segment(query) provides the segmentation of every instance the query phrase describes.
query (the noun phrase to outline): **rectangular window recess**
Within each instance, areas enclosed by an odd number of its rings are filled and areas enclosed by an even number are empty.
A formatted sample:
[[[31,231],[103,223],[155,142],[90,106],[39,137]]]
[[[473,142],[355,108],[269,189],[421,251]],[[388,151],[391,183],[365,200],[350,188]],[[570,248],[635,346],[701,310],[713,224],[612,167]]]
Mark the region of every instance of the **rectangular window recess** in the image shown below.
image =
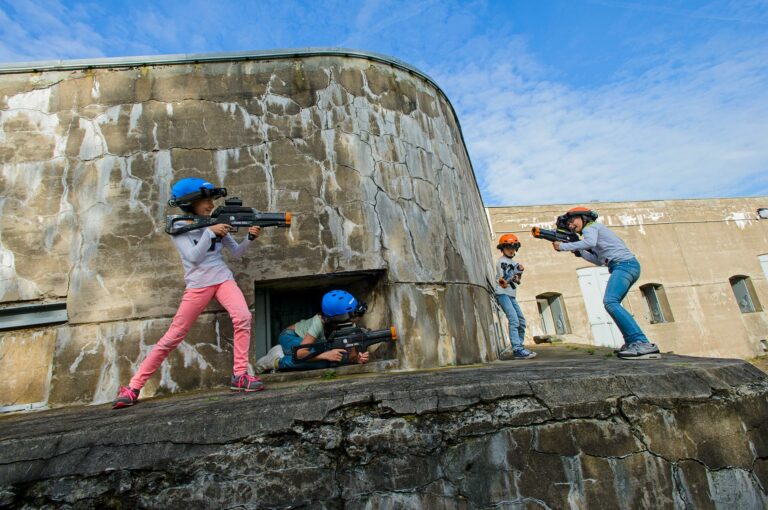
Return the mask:
[[[47,325],[64,323],[68,321],[68,318],[65,301],[60,303],[54,303],[23,305],[5,308],[0,309],[0,331],[5,330],[16,329]]]
[[[369,301],[368,297],[380,283],[386,282],[386,270],[362,270],[327,273],[285,278],[254,282],[254,352],[257,357],[263,356],[273,346],[278,344],[279,335],[284,329],[300,320],[307,319],[320,312],[322,296],[328,291],[335,289],[346,290],[362,301]]]

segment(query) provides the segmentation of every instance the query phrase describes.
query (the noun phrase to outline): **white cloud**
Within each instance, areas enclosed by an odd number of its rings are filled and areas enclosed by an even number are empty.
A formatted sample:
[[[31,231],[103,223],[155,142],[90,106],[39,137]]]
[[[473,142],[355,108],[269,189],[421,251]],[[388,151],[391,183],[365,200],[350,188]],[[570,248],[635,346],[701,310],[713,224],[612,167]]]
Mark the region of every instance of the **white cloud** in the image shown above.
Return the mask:
[[[768,193],[768,90],[768,37],[748,43],[717,37],[693,50],[658,57],[655,65],[643,74],[629,73],[596,89],[579,90],[544,78],[544,71],[531,64],[531,56],[520,44],[498,49],[464,66],[456,65],[436,78],[450,92],[458,113],[487,204],[520,204],[715,196]]]
[[[96,30],[81,21],[82,13],[78,10],[71,10],[57,0],[47,0],[36,2],[16,2],[12,11],[0,9],[0,62],[49,59],[97,57],[102,56],[103,39]]]
[[[762,25],[768,23],[766,2],[720,2],[691,9],[682,4],[610,0],[589,0],[581,6],[624,12],[607,19],[623,21],[609,40],[619,43],[618,51],[628,53],[620,68],[593,66],[608,75],[570,86],[565,72],[550,67],[520,33],[522,9],[506,12],[497,4],[485,2],[386,2],[371,0],[357,6],[340,0],[307,4],[291,0],[273,5],[202,1],[117,4],[90,3],[70,6],[55,0],[0,5],[0,61],[148,54],[319,45],[344,45],[391,54],[424,69],[446,90],[459,116],[484,197],[489,205],[736,195],[768,193],[768,36]],[[634,15],[651,13],[642,29],[632,30]],[[565,44],[567,38],[554,33],[550,39]],[[696,34],[680,34],[682,26]]]

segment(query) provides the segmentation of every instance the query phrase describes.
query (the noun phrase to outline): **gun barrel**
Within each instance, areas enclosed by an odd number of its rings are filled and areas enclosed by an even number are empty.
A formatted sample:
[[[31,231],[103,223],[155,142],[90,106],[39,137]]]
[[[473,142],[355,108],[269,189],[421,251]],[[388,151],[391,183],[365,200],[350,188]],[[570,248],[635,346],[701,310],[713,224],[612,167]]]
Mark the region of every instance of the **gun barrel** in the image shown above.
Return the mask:
[[[557,239],[553,231],[542,229],[539,227],[533,227],[531,232],[533,237],[550,241],[556,241]]]
[[[261,212],[255,215],[257,221],[253,223],[260,226],[275,226],[290,225],[291,221],[291,215],[288,211],[284,213],[280,212]]]
[[[533,227],[531,232],[533,237],[549,241],[572,242],[579,241],[579,236],[573,233],[560,230],[552,230],[542,229],[538,227]]]
[[[394,326],[391,326],[390,328],[378,330],[373,330],[369,331],[366,335],[366,340],[383,340],[388,339],[397,340],[397,334]]]

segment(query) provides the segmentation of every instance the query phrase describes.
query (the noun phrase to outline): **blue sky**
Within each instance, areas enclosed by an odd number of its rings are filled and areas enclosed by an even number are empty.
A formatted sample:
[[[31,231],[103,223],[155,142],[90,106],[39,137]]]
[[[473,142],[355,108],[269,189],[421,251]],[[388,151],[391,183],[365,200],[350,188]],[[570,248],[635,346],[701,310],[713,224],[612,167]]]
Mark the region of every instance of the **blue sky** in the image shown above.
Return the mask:
[[[485,202],[490,205],[761,195],[768,195],[768,0],[719,1],[715,2],[591,0],[423,1],[193,1],[113,1],[85,2],[0,0],[0,62],[321,46],[346,47],[388,54],[411,63],[436,79],[457,110]]]

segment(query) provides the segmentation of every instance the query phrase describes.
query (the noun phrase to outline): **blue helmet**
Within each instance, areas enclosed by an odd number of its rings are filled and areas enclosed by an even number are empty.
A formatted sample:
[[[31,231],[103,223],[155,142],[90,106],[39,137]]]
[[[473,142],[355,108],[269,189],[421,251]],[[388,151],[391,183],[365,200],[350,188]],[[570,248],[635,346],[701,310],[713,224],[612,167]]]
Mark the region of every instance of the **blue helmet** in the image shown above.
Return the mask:
[[[333,290],[324,295],[321,303],[322,315],[326,317],[332,317],[355,312],[358,308],[358,302],[356,298],[348,292],[340,290]]]
[[[187,212],[191,212],[191,205],[192,201],[204,198],[214,198],[224,197],[228,194],[226,188],[216,188],[209,182],[201,178],[190,177],[182,179],[173,184],[171,190],[171,198],[167,204],[171,207],[179,207]]]

